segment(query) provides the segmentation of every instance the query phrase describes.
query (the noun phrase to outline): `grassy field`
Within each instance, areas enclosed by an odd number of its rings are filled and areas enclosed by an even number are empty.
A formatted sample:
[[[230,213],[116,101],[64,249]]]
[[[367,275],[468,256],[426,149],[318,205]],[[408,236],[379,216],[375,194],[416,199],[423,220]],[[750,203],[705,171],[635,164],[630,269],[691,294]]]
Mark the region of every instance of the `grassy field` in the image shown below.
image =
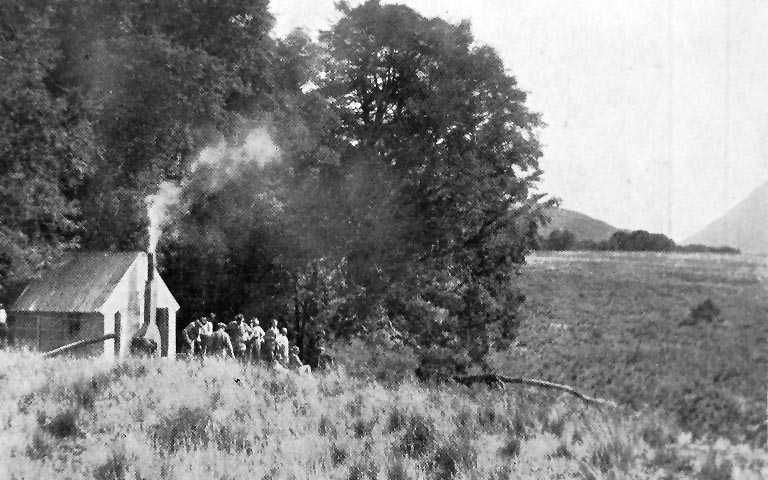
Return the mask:
[[[531,256],[521,278],[527,295],[525,325],[514,347],[490,359],[501,372],[568,383],[595,395],[619,401],[621,408],[595,407],[565,394],[520,387],[503,389],[419,384],[408,375],[415,359],[404,351],[390,348],[377,350],[359,343],[335,346],[342,369],[310,376],[276,372],[213,359],[199,362],[132,359],[117,365],[84,359],[43,359],[28,352],[0,350],[0,479],[317,479],[457,479],[560,478],[751,479],[768,478],[768,452],[758,446],[765,446],[766,382],[766,349],[768,302],[760,259],[746,257],[642,254],[564,253]],[[722,309],[722,321],[685,326],[690,309],[709,297]]]
[[[513,349],[493,357],[497,368],[508,373],[531,376],[579,386],[590,392],[613,399],[636,410],[649,409],[668,413],[682,427],[697,436],[724,437],[735,443],[766,445],[766,385],[768,381],[768,281],[764,276],[768,259],[761,257],[712,255],[591,252],[542,253],[531,256],[522,276],[527,296],[524,327]],[[691,308],[709,298],[722,310],[722,321],[685,326]]]
[[[26,353],[0,352],[0,363],[6,367],[0,377],[0,479],[72,478],[117,479],[397,479],[620,478],[758,478],[767,472],[765,458],[748,449],[725,455],[716,446],[699,444],[658,417],[633,414],[623,410],[601,410],[569,397],[522,389],[498,390],[452,386],[429,387],[407,380],[387,386],[350,377],[342,371],[310,376],[274,372],[215,360],[201,362],[133,360],[117,365],[70,359],[43,360]]]

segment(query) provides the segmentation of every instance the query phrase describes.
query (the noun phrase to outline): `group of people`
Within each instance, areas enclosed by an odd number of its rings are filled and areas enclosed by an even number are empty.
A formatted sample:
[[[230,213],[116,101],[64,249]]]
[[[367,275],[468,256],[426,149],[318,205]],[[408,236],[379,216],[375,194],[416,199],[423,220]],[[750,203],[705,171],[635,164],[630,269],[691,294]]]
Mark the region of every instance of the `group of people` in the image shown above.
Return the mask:
[[[189,356],[199,355],[206,356],[233,357],[245,362],[261,364],[262,362],[277,368],[285,368],[307,373],[311,370],[309,366],[304,364],[300,357],[300,350],[298,346],[290,346],[286,328],[278,328],[278,321],[273,319],[269,328],[265,332],[255,316],[246,321],[244,314],[238,314],[230,323],[216,322],[216,315],[212,313],[192,322],[183,329],[182,334]]]

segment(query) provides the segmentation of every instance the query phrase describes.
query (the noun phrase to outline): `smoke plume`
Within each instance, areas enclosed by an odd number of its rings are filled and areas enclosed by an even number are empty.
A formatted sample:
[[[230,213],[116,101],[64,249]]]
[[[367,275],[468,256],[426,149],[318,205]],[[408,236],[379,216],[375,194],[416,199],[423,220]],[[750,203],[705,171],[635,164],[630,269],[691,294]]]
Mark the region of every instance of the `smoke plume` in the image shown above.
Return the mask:
[[[166,181],[160,184],[158,192],[147,197],[146,201],[147,205],[147,212],[149,220],[149,240],[148,251],[153,253],[156,249],[162,227],[167,222],[170,207],[177,203],[181,193],[181,187],[171,182]]]
[[[226,183],[236,179],[244,174],[265,166],[280,158],[280,151],[264,127],[258,127],[249,132],[242,143],[233,147],[223,140],[212,146],[208,146],[201,151],[190,165],[188,174],[178,183],[166,181],[161,183],[156,194],[146,197],[147,211],[149,222],[149,251],[155,251],[163,228],[169,221],[173,220],[171,213],[174,207],[180,204],[183,193],[193,182],[209,193],[220,191]]]

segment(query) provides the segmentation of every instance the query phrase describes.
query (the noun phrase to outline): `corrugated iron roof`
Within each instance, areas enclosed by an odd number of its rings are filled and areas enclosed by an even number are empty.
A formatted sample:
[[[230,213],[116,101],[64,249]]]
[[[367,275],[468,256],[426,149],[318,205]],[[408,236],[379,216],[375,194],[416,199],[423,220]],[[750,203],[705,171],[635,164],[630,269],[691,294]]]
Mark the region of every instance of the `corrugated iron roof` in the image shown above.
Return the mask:
[[[41,278],[30,283],[11,307],[10,311],[69,312],[97,312],[104,303],[141,252],[103,253],[80,253],[66,254],[60,262],[44,272]]]

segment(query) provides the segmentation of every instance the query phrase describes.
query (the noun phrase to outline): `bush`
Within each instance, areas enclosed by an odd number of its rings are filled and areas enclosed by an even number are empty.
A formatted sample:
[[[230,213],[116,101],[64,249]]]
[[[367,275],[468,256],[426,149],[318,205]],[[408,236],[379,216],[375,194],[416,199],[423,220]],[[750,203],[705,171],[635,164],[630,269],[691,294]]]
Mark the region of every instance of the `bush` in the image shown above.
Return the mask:
[[[172,414],[164,418],[151,429],[151,436],[154,440],[155,448],[161,451],[175,452],[192,444],[206,444],[210,441],[209,434],[210,412],[199,407],[182,406]]]
[[[70,409],[56,415],[50,422],[44,425],[44,430],[56,437],[61,439],[73,436],[79,433],[79,430],[77,425],[78,411]]]
[[[691,309],[687,321],[682,322],[687,325],[693,325],[701,323],[711,323],[720,318],[721,312],[720,308],[715,305],[711,298],[708,298]]]
[[[114,451],[109,457],[106,462],[96,468],[93,475],[96,480],[125,480],[130,463],[124,452],[118,451]]]
[[[693,470],[689,460],[681,457],[675,449],[674,447],[666,446],[656,451],[651,460],[651,464],[656,466],[671,474],[677,475],[684,474],[690,474]]]
[[[733,477],[733,465],[729,460],[725,460],[718,464],[716,461],[716,455],[713,451],[707,459],[697,477],[702,480],[731,480]]]
[[[435,478],[444,479],[450,479],[455,477],[459,470],[473,471],[476,467],[477,459],[477,453],[471,442],[468,438],[455,438],[448,442],[438,447],[434,456],[433,467]]]
[[[616,440],[614,443],[606,444],[600,447],[591,454],[591,463],[598,468],[604,473],[608,473],[611,469],[615,467],[621,470],[626,471],[632,459],[633,455],[631,448],[627,445]]]
[[[436,430],[432,418],[419,414],[412,414],[405,425],[405,431],[400,446],[401,452],[406,455],[415,458],[421,457],[433,448],[436,442]]]
[[[571,250],[576,243],[576,238],[574,234],[568,230],[558,229],[552,231],[542,245],[545,250],[562,251]]]

